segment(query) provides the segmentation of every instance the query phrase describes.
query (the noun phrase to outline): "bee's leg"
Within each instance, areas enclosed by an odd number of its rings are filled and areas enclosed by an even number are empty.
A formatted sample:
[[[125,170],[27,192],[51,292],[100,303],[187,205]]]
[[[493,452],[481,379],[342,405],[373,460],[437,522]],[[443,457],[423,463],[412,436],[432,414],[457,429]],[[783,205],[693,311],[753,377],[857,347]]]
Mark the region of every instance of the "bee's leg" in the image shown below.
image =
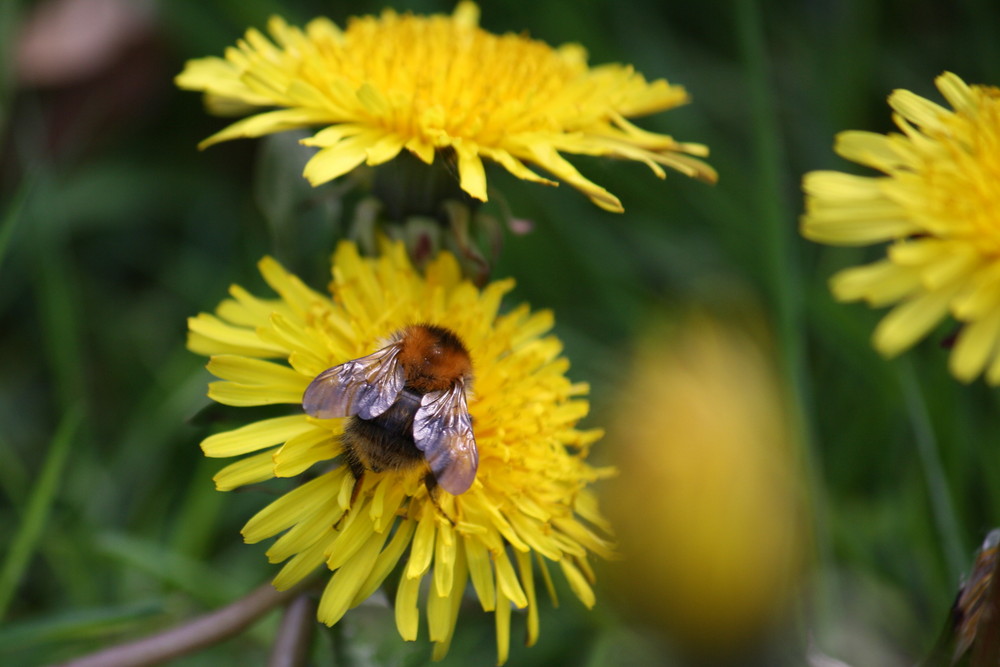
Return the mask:
[[[440,513],[451,523],[452,527],[456,527],[456,522],[442,507],[438,502],[437,493],[438,486],[436,479],[432,474],[429,473],[424,476],[424,483],[430,499]]]

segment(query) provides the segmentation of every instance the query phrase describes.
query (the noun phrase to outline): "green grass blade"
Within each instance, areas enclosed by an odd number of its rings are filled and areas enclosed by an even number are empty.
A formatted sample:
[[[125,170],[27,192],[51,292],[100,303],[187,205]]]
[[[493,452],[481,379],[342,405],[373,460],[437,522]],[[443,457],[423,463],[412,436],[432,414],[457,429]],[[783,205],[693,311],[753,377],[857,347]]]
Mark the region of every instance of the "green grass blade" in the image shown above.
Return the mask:
[[[920,383],[909,360],[901,360],[899,379],[925,479],[930,505],[949,575],[953,581],[959,581],[966,568],[969,553],[962,541],[958,518],[953,503],[939,452],[939,444],[932,425]]]
[[[0,629],[0,657],[34,647],[49,647],[55,644],[97,640],[126,632],[135,626],[148,622],[151,617],[165,613],[167,605],[162,599],[151,599],[122,605],[66,611],[27,621],[12,623]]]
[[[789,186],[783,139],[776,110],[778,105],[772,83],[772,66],[768,58],[761,5],[749,0],[736,0],[733,4],[736,29],[746,73],[753,145],[753,171],[759,195],[756,205],[764,255],[763,276],[772,300],[783,373],[789,390],[795,432],[801,442],[810,491],[817,552],[821,562],[829,562],[831,558],[827,494],[821,472],[821,461],[812,430],[812,390],[807,377],[801,285],[802,273],[796,249],[795,219],[787,195]]]
[[[51,442],[44,465],[31,494],[24,517],[14,536],[11,546],[0,570],[0,618],[4,617],[22,575],[36,547],[47,522],[48,514],[57,493],[70,448],[82,420],[83,410],[78,406],[74,406],[64,416]]]
[[[13,200],[7,208],[0,223],[0,269],[2,267],[16,227],[21,218],[31,187],[29,182],[25,181],[21,185]]]
[[[27,495],[30,484],[29,472],[10,443],[0,434],[0,491],[6,495],[11,507],[18,511],[23,511],[23,500]]]

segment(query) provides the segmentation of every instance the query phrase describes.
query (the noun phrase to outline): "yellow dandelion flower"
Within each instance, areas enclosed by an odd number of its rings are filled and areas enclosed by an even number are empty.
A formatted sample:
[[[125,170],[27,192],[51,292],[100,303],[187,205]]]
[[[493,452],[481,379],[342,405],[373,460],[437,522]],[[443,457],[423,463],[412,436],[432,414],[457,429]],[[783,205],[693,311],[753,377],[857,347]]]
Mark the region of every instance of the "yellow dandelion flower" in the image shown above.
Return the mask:
[[[970,381],[985,371],[988,383],[1000,384],[1000,88],[967,84],[953,73],[944,73],[936,79],[937,88],[952,107],[946,108],[906,90],[895,90],[888,99],[901,135],[853,131],[838,134],[835,150],[845,158],[880,171],[885,175],[869,177],[821,170],[805,175],[806,211],[802,221],[803,235],[813,240],[838,245],[862,245],[890,241],[885,259],[839,272],[830,282],[834,295],[842,301],[865,300],[874,307],[897,304],[878,326],[873,337],[875,348],[888,357],[912,347],[949,313],[963,325],[950,358],[950,370],[959,380]]]
[[[803,484],[797,473],[796,451],[776,374],[757,345],[744,333],[705,319],[695,319],[671,336],[658,331],[644,340],[635,359],[613,433],[622,446],[616,457],[622,473],[608,495],[608,510],[618,528],[623,559],[611,572],[615,591],[624,597],[625,608],[646,624],[670,634],[676,644],[703,657],[746,657],[746,648],[784,619],[799,585],[807,548]]]
[[[557,184],[528,168],[534,164],[586,194],[598,207],[617,212],[623,210],[619,199],[583,176],[560,153],[606,156],[642,162],[663,179],[662,165],[713,183],[716,172],[693,156],[707,156],[707,148],[640,129],[626,119],[669,109],[688,102],[686,90],[661,79],[649,83],[631,67],[617,64],[588,68],[584,49],[574,43],[555,48],[519,34],[495,35],[478,28],[479,8],[472,2],[460,2],[452,15],[417,16],[386,10],[379,16],[354,17],[343,30],[326,18],[313,19],[302,31],[273,16],[267,26],[272,39],[253,29],[222,57],[191,60],[175,81],[182,88],[205,92],[209,109],[218,113],[246,113],[263,108],[278,108],[242,119],[202,142],[202,146],[240,137],[254,137],[294,128],[323,127],[304,143],[320,149],[306,166],[304,176],[315,185],[334,179],[362,164],[384,164],[406,149],[429,165],[440,150],[454,155],[462,190],[478,200],[488,199],[483,158],[496,162],[518,178],[550,185]]]
[[[550,563],[556,564],[579,599],[589,608],[595,603],[589,555],[613,556],[608,528],[587,485],[611,473],[586,464],[589,447],[603,432],[576,428],[588,411],[587,384],[569,382],[559,340],[547,333],[554,323],[550,312],[532,312],[525,305],[500,314],[501,297],[514,286],[511,280],[494,282],[480,290],[462,279],[455,257],[443,252],[421,275],[411,266],[402,244],[385,242],[379,259],[362,259],[353,243],[342,242],[334,254],[329,295],[312,290],[270,258],[260,261],[260,271],[279,299],[262,299],[235,285],[215,312],[190,319],[189,349],[212,357],[207,368],[220,380],[209,385],[209,398],[230,406],[290,405],[289,414],[259,421],[206,438],[201,446],[208,457],[245,457],[221,470],[214,480],[221,491],[276,478],[301,476],[309,479],[260,511],[241,531],[249,544],[280,535],[266,553],[272,563],[286,562],[274,580],[276,588],[287,589],[323,565],[333,572],[320,601],[318,619],[330,626],[373,593],[404,559],[395,601],[396,626],[404,640],[417,639],[419,598],[425,598],[428,632],[437,659],[446,653],[469,580],[483,609],[495,613],[499,661],[507,658],[512,606],[526,611],[528,644],[534,643],[540,629],[533,570],[537,567],[551,592]],[[473,364],[474,384],[467,403],[479,452],[478,472],[470,489],[457,497],[439,489],[429,496],[425,470],[366,472],[354,500],[355,480],[341,454],[345,419],[317,419],[302,412],[303,392],[324,369],[378,351],[392,333],[417,322],[448,328],[465,343]]]

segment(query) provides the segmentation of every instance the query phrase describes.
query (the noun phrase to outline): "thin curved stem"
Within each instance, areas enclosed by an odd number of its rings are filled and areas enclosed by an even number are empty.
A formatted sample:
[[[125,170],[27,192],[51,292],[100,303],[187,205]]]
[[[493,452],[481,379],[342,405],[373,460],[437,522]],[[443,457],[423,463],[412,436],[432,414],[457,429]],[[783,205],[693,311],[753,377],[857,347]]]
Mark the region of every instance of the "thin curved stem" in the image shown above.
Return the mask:
[[[269,583],[262,585],[246,596],[222,608],[181,625],[145,638],[99,651],[64,663],[62,667],[135,667],[158,664],[214,644],[238,634],[251,625],[268,612],[300,594],[311,581],[286,591],[278,591]]]
[[[286,606],[269,658],[268,667],[300,667],[305,664],[309,649],[316,627],[316,602],[309,592],[302,592]]]
[[[963,542],[959,519],[954,507],[951,493],[941,460],[939,443],[933,428],[922,389],[910,362],[904,359],[899,361],[900,374],[899,378],[917,447],[918,454],[927,487],[928,497],[948,573],[957,582],[966,566],[968,552]]]

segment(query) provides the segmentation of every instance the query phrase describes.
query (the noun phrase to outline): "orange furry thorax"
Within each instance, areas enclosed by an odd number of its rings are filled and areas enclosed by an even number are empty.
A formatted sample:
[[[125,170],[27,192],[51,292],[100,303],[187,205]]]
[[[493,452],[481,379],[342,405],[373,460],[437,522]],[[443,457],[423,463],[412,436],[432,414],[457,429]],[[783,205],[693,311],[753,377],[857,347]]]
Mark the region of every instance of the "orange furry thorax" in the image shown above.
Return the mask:
[[[447,390],[457,382],[469,380],[471,376],[472,364],[470,356],[461,340],[451,331],[442,327],[424,324],[407,326],[400,334],[401,345],[398,358],[404,370],[406,388],[422,393]]]

